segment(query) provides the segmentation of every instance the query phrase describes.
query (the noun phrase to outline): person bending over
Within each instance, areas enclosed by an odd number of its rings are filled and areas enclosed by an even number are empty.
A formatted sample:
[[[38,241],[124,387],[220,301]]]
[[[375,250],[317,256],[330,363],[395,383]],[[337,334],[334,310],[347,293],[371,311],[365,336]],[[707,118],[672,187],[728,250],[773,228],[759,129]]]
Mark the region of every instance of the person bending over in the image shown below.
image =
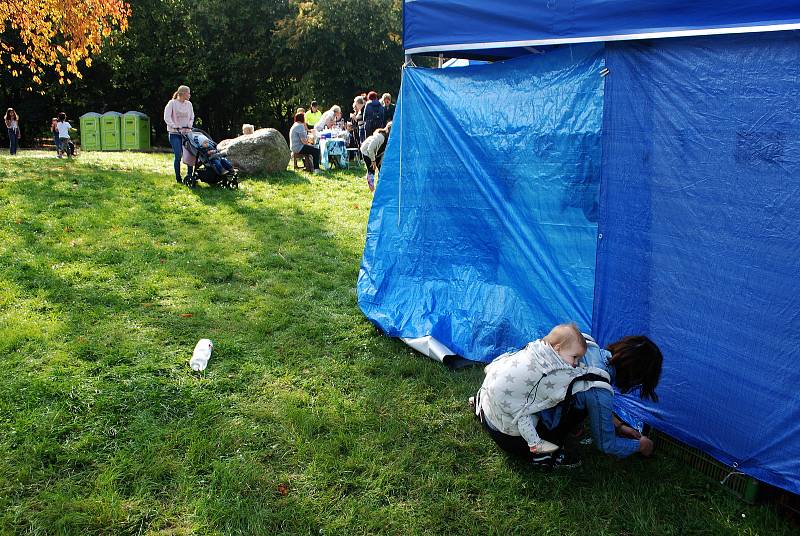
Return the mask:
[[[578,393],[566,404],[540,412],[537,429],[542,437],[552,442],[562,445],[580,429],[583,422],[587,417],[594,444],[602,452],[622,459],[638,452],[647,458],[653,453],[653,441],[619,420],[614,414],[613,394],[605,389],[594,388]],[[600,348],[592,338],[585,335],[587,339],[587,352],[581,361],[582,365],[599,368],[607,372],[611,379],[611,384],[622,394],[638,392],[640,398],[657,402],[658,397],[655,391],[660,379],[663,361],[663,356],[658,346],[645,335],[627,336],[609,345],[607,350]]]
[[[367,169],[366,181],[371,192],[374,192],[375,187],[374,184],[375,174],[379,172],[382,163],[383,155],[385,151],[392,126],[391,122],[384,128],[378,129],[361,144],[360,151],[363,156]]]

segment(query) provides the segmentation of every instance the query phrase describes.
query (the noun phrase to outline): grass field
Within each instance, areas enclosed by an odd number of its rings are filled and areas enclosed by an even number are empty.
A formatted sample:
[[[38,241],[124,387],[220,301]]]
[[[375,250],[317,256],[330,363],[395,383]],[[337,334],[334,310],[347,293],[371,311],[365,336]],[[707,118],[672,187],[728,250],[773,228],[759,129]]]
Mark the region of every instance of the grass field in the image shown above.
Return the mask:
[[[0,534],[258,534],[499,534],[582,535],[789,534],[796,530],[766,506],[750,507],[668,457],[615,461],[587,447],[581,469],[547,474],[506,459],[477,428],[464,401],[481,384],[480,368],[452,373],[377,331],[358,311],[355,287],[371,196],[357,171],[313,176],[288,172],[269,178],[243,181],[239,192],[200,187],[193,191],[174,183],[169,155],[84,153],[77,161],[58,160],[44,153],[23,152],[17,158],[0,158]],[[195,342],[206,336],[217,346],[205,373],[192,373],[187,364]]]

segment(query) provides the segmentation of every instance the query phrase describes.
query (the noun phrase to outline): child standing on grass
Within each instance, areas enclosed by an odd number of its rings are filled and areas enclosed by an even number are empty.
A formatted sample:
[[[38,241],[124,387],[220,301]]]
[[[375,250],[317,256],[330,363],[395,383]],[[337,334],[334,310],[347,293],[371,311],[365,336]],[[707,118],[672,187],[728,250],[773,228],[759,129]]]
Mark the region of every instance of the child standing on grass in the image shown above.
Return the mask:
[[[9,107],[4,117],[6,127],[9,140],[10,155],[16,155],[18,145],[18,141],[21,137],[19,126],[19,119],[16,111],[12,108]]]
[[[58,114],[58,119],[56,126],[58,133],[58,143],[57,147],[58,153],[58,158],[62,158],[62,154],[66,153],[69,159],[71,156],[69,151],[70,133],[69,135],[70,130],[75,130],[70,123],[66,121],[66,114],[62,112]]]
[[[556,326],[543,338],[530,343],[521,351],[501,356],[486,367],[486,379],[474,400],[475,410],[485,429],[500,448],[510,453],[525,456],[535,464],[539,462],[550,464],[552,460],[552,453],[558,450],[559,446],[541,439],[536,429],[539,419],[536,414],[545,409],[556,406],[574,393],[600,385],[611,390],[608,374],[599,369],[575,368],[587,349],[586,340],[575,324],[561,324]]]

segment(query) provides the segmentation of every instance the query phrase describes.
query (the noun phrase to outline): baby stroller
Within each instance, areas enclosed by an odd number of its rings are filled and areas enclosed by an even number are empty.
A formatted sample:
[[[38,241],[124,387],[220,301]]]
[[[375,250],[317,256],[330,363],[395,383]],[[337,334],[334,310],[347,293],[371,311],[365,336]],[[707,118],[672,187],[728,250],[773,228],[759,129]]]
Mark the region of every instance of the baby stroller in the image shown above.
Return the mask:
[[[238,170],[234,169],[223,153],[218,151],[216,144],[207,133],[198,128],[194,128],[189,131],[181,133],[184,150],[184,162],[194,166],[192,174],[185,176],[182,183],[193,189],[200,180],[211,185],[219,185],[224,188],[238,189]]]

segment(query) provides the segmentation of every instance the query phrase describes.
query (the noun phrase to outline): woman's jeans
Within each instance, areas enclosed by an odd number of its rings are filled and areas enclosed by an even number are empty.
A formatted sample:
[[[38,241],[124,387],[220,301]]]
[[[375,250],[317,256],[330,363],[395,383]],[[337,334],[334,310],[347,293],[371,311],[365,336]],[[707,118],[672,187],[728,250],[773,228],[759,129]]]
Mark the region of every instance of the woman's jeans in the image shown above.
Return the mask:
[[[54,132],[53,135],[54,144],[57,152],[61,151],[60,150],[60,139],[58,133],[59,132]]]
[[[183,150],[181,133],[170,133],[169,138],[170,144],[173,150],[174,156],[174,169],[177,182],[181,182],[181,176],[180,167]],[[188,175],[192,175],[193,171],[193,166],[188,166]]]
[[[10,155],[15,155],[17,152],[18,144],[17,133],[16,129],[7,129],[9,140]]]

